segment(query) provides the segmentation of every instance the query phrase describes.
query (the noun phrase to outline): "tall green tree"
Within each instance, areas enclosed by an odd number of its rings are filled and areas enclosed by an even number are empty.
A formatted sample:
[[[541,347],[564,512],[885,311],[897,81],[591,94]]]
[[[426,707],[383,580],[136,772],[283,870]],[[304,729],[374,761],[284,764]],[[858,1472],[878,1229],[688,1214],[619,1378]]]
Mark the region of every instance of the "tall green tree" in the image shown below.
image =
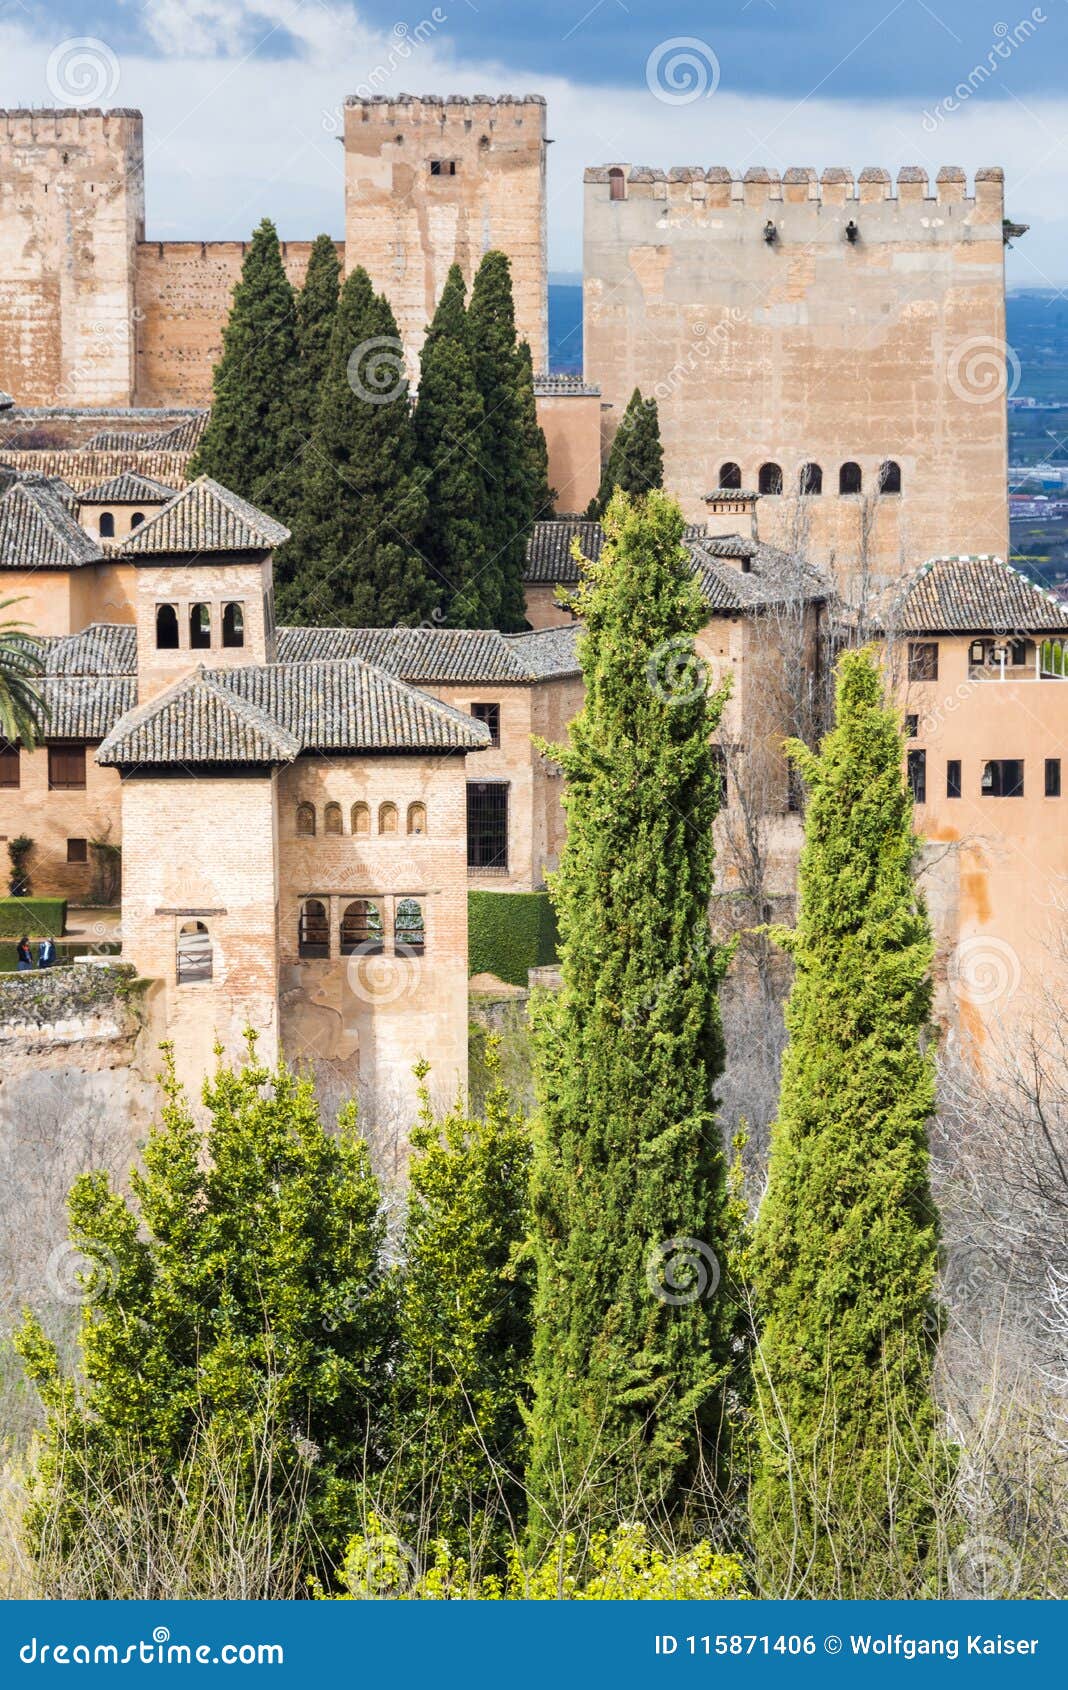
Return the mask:
[[[285,274],[274,223],[265,218],[255,231],[244,258],[240,282],[235,285],[229,318],[224,328],[222,353],[213,373],[213,397],[210,418],[189,466],[190,478],[205,473],[248,500],[270,499],[272,488],[288,462],[292,410],[298,358],[298,344],[294,292]]]
[[[491,1082],[481,1118],[472,1118],[458,1104],[440,1121],[434,1120],[425,1089],[419,1123],[412,1133],[404,1265],[399,1294],[399,1352],[394,1377],[399,1498],[410,1536],[448,1540],[455,1550],[469,1552],[473,1543],[491,1554],[520,1529],[526,1440],[523,1411],[529,1383],[531,1274],[519,1250],[528,1233],[530,1129],[522,1114],[513,1111],[499,1075],[499,1052],[491,1041],[486,1060]]]
[[[474,375],[483,405],[482,443],[479,454],[484,472],[486,493],[485,528],[487,545],[501,582],[501,603],[496,625],[507,632],[525,627],[523,578],[527,543],[534,517],[537,487],[529,413],[525,409],[522,387],[523,367],[517,343],[510,263],[503,251],[491,250],[484,255],[474,279],[467,316]]]
[[[459,265],[452,265],[424,344],[415,425],[419,465],[429,506],[422,545],[435,580],[440,583],[451,625],[463,627],[496,627],[504,606],[503,562],[493,549],[487,521],[487,466],[483,464],[485,410],[475,374],[462,275]]]
[[[536,1279],[531,1536],[543,1542],[570,1512],[597,1520],[640,1503],[678,1513],[703,1458],[714,1458],[735,1324],[720,1278],[727,1271],[728,1196],[715,1093],[724,1055],[717,991],[727,958],[709,935],[718,781],[711,742],[725,694],[709,694],[691,643],[706,614],[681,543],[682,513],[665,495],[635,501],[617,494],[606,515],[606,542],[598,563],[585,563],[575,606],[587,630],[580,643],[586,701],[557,757],[566,776],[567,841],[552,889],[560,923],[562,990],[538,1008],[534,1031],[539,1105],[532,1190]]]
[[[261,501],[272,514],[292,527],[298,515],[302,491],[304,454],[311,441],[326,375],[341,285],[341,267],[334,240],[323,233],[313,243],[303,285],[295,299],[298,355],[292,387],[287,456],[273,487],[265,490]]]
[[[636,386],[612,442],[597,495],[586,510],[590,518],[602,518],[615,489],[633,494],[641,494],[663,486],[663,453],[660,439],[658,409],[656,399],[645,400]]]
[[[533,361],[529,344],[523,340],[518,347],[519,376],[518,385],[521,431],[526,444],[527,466],[532,487],[531,506],[532,520],[544,520],[552,517],[557,497],[556,491],[550,487],[548,477],[549,472],[548,451],[544,433],[538,422],[534,386]]]
[[[857,1597],[918,1594],[934,1540],[934,1506],[945,1470],[931,1385],[937,1325],[933,1300],[938,1223],[929,1185],[926,1123],[934,1108],[933,1053],[925,1039],[931,1010],[933,939],[915,883],[912,802],[901,774],[902,738],[895,714],[884,704],[879,669],[869,650],[844,653],[838,666],[835,725],[817,754],[795,742],[790,748],[809,785],[797,928],[780,936],[795,961],[778,1117],[773,1127],[768,1187],[757,1218],[752,1257],[762,1334],[755,1368],[759,1447],[751,1510],[762,1583],[768,1594]]]
[[[101,1527],[105,1501],[142,1468],[183,1484],[158,1499],[164,1538],[167,1507],[188,1508],[197,1448],[209,1450],[237,1473],[248,1503],[260,1509],[307,1489],[311,1532],[329,1561],[352,1530],[360,1483],[381,1452],[375,1442],[390,1361],[391,1289],[379,1266],[383,1231],[378,1188],[351,1109],[343,1111],[336,1135],[323,1129],[311,1084],[259,1062],[251,1033],[247,1065],[220,1068],[204,1090],[209,1125],[200,1131],[167,1057],[162,1118],[147,1142],[144,1171],[131,1174],[134,1202],[110,1189],[105,1173],[81,1175],[70,1195],[70,1239],[89,1263],[80,1335],[80,1376],[64,1375],[55,1347],[28,1315],[16,1342],[48,1412],[32,1488],[31,1527],[41,1548],[59,1541],[71,1555]],[[319,1552],[306,1541],[284,1546],[314,1568]]]
[[[40,692],[39,680],[44,670],[43,651],[26,623],[14,619],[0,620],[0,740],[11,742],[19,741],[29,750],[34,749],[43,735],[46,718],[46,708]],[[15,598],[0,600],[0,614],[12,608],[22,600]]]
[[[277,556],[280,613],[296,623],[332,622],[350,626],[415,625],[434,611],[440,595],[420,546],[428,507],[417,464],[408,387],[397,325],[386,298],[375,294],[366,271],[358,267],[346,279],[337,308],[312,441],[302,456],[302,492],[292,538]]]

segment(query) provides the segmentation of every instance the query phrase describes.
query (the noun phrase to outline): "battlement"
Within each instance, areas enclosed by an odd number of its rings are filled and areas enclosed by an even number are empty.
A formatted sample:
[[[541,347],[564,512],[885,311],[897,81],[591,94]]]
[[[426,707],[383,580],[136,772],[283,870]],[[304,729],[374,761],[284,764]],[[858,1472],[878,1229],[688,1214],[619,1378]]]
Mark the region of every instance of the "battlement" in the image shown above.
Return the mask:
[[[545,97],[537,94],[515,95],[510,94],[492,95],[485,94],[465,95],[416,95],[402,92],[395,95],[346,96],[345,103],[346,107],[363,107],[395,109],[422,108],[435,109],[455,107],[467,108],[478,106],[509,108],[513,106],[530,105],[546,107]]]
[[[144,122],[141,111],[134,108],[14,108],[0,109],[0,138],[14,146],[58,144],[84,145],[100,138],[139,136]]]
[[[973,195],[968,198],[966,173],[957,166],[942,166],[935,179],[933,194],[927,171],[922,166],[902,166],[897,173],[896,194],[890,172],[880,167],[864,167],[856,177],[848,167],[828,167],[820,174],[812,167],[791,167],[782,174],[757,166],[740,175],[722,166],[675,166],[666,170],[647,166],[620,163],[587,168],[583,178],[587,187],[603,186],[607,191],[597,198],[628,200],[698,201],[717,208],[785,205],[851,207],[885,203],[902,208],[918,205],[959,205],[1001,208],[1005,173],[998,167],[981,168],[975,173]]]

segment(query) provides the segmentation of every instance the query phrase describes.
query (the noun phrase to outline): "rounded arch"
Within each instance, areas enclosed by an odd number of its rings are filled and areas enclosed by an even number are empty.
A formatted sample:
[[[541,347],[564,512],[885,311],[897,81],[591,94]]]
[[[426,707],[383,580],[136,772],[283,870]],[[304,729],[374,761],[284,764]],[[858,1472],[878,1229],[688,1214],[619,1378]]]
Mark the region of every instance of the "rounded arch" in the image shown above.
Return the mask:
[[[412,835],[421,835],[427,832],[427,813],[425,804],[418,801],[409,804],[407,812],[407,834]]]
[[[343,835],[342,809],[340,804],[336,802],[330,802],[325,805],[324,814],[324,835]]]
[[[144,513],[136,510],[131,516],[131,521],[130,523],[131,531],[142,525],[145,519]]]
[[[823,474],[821,466],[813,461],[803,465],[799,473],[799,492],[801,496],[814,496],[822,493],[823,479]]]
[[[888,460],[881,465],[879,476],[879,491],[884,494],[899,495],[902,489],[902,479],[900,466],[896,461]]]
[[[329,920],[326,905],[323,900],[316,898],[307,898],[301,903],[298,925],[298,950],[301,957],[313,959],[324,959],[329,957]]]
[[[420,901],[411,897],[403,897],[397,903],[395,921],[395,951],[399,956],[421,957],[426,953],[426,926],[423,908]]]
[[[761,465],[758,475],[758,492],[763,495],[781,495],[783,486],[783,482],[781,466],[776,463],[768,462]]]
[[[186,984],[211,979],[213,971],[213,949],[208,926],[202,920],[188,920],[180,926],[177,942],[176,975],[178,984]]]
[[[189,649],[198,650],[210,649],[211,644],[211,619],[210,608],[207,603],[199,602],[189,606]]]
[[[729,490],[740,490],[742,486],[740,465],[732,461],[728,461],[720,466],[718,485],[720,489]]]
[[[370,806],[365,802],[359,801],[352,804],[350,816],[351,833],[355,836],[368,836],[371,832],[371,813]]]
[[[163,603],[156,606],[156,648],[162,650],[173,650],[179,648],[179,631],[177,609],[173,604]]]
[[[839,473],[839,493],[844,495],[859,494],[862,490],[862,472],[859,463],[848,461],[841,465]]]
[[[626,180],[624,170],[619,167],[611,167],[609,173],[610,201],[623,201],[626,197]]]
[[[113,513],[109,511],[103,511],[99,518],[99,534],[101,538],[112,538],[115,534],[115,518]]]
[[[296,832],[298,836],[310,837],[316,834],[316,813],[314,805],[308,802],[302,802],[297,805],[296,816]]]
[[[399,820],[397,805],[391,801],[386,801],[379,805],[378,820],[378,831],[380,835],[393,835],[398,832]]]
[[[224,605],[222,624],[222,642],[224,647],[235,648],[243,647],[245,640],[245,629],[244,606],[241,602],[229,602]]]
[[[377,956],[383,953],[383,924],[381,908],[373,899],[359,898],[348,903],[342,911],[339,934],[340,950],[341,955]]]

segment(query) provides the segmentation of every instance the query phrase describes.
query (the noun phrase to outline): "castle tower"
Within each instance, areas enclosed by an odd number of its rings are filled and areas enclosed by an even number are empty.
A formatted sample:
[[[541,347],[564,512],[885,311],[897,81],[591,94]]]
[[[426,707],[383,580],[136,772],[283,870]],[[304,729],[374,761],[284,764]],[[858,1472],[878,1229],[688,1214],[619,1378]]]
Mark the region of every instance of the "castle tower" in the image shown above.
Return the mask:
[[[136,110],[0,110],[0,384],[19,404],[41,406],[128,406],[133,394],[135,361],[134,258],[144,225],[142,117]]]
[[[545,197],[545,103],[542,97],[399,96],[348,99],[345,109],[346,271],[362,265],[392,303],[412,376],[417,375],[419,350],[451,264],[459,262],[469,287],[484,251],[499,247],[511,260],[519,338],[529,340],[536,370],[547,364],[547,291]]]
[[[615,164],[585,171],[584,319],[586,379],[601,384],[612,433],[635,386],[658,403],[665,454],[665,485],[681,496],[689,520],[705,517],[704,496],[721,485],[760,492],[760,538],[801,547],[845,576],[864,565],[874,576],[894,576],[928,556],[945,551],[1005,554],[1008,542],[1006,393],[1015,369],[1005,338],[1002,171],[979,170],[971,197],[962,170],[944,167],[933,186],[916,166],[900,170],[895,190],[887,171],[789,170],[782,177],[754,168],[741,181],[722,168],[649,169]]]

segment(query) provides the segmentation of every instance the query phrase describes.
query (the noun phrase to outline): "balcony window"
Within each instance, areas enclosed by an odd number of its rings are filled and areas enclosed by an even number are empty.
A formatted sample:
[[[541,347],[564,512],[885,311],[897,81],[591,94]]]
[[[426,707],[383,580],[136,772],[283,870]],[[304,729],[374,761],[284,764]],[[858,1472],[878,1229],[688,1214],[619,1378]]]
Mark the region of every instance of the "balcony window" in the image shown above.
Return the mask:
[[[1016,797],[1024,795],[1024,764],[1022,759],[998,759],[987,761],[984,765],[981,783],[981,792],[983,796],[1000,797]]]

